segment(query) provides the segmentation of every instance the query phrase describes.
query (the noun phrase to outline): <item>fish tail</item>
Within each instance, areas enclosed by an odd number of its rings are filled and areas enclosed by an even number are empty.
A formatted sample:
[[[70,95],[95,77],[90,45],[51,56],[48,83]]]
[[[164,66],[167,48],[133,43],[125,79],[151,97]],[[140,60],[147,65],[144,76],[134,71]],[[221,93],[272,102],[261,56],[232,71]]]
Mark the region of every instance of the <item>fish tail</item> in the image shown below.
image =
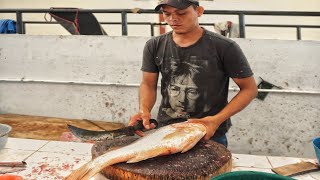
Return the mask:
[[[100,171],[101,170],[96,168],[98,167],[95,167],[93,161],[90,162],[85,164],[76,170],[72,172],[69,176],[68,176],[63,180],[88,180]]]
[[[132,157],[133,156],[128,155],[126,156],[116,155],[112,154],[112,151],[109,152],[111,153],[106,153],[103,155],[96,158],[85,164],[76,170],[74,171],[63,180],[88,180],[92,177],[98,173],[104,168],[113,164],[120,163],[118,162],[123,162]]]

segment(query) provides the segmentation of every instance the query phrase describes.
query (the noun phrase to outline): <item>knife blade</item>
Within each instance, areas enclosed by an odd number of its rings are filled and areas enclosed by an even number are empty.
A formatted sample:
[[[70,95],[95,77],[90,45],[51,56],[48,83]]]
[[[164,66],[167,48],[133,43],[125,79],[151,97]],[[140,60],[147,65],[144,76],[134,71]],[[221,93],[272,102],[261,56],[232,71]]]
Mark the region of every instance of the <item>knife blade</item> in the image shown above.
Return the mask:
[[[142,121],[138,121],[134,126],[129,126],[115,130],[107,131],[95,131],[84,129],[71,125],[68,124],[68,128],[71,132],[72,134],[78,138],[79,138],[84,141],[98,141],[111,140],[118,137],[127,136],[134,136],[136,131],[140,130],[141,131],[147,131],[144,127]],[[154,119],[150,119],[150,123],[153,123],[156,127],[158,126],[158,122]]]
[[[4,174],[9,173],[17,172],[21,171],[26,170],[27,163],[24,161],[20,161],[22,162],[0,162],[0,174]]]

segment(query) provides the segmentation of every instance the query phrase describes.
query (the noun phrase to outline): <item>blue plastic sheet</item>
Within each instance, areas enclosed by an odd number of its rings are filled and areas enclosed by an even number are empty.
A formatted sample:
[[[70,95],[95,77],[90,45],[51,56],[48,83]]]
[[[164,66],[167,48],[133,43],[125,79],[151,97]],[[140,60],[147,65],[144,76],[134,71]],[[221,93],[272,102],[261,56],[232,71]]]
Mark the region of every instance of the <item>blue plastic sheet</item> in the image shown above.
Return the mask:
[[[15,34],[16,32],[16,22],[13,20],[6,19],[4,20],[0,20],[0,34]]]

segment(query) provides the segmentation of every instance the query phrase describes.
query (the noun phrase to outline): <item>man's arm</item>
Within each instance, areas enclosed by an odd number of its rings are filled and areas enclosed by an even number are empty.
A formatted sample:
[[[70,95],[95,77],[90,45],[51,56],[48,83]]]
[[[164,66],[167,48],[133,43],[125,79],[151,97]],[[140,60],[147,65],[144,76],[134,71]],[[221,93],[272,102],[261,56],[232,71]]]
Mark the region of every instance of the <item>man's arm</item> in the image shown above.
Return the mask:
[[[156,101],[157,93],[157,85],[159,73],[155,73],[143,72],[143,76],[139,91],[139,112],[131,117],[130,121],[128,125],[131,126],[135,124],[138,120],[142,120],[143,122],[144,127],[147,129],[153,128],[153,126],[150,127],[150,123],[149,121],[151,117],[151,111]],[[137,134],[143,136],[143,132],[137,132]]]
[[[217,114],[213,116],[209,116],[199,119],[189,119],[190,122],[198,122],[203,124],[206,125],[207,129],[207,133],[204,138],[205,140],[209,140],[214,134],[217,129],[220,125],[222,123],[227,119],[229,118],[243,109],[256,97],[257,93],[257,89],[255,81],[253,77],[249,77],[247,78],[233,78],[234,82],[239,86],[240,90],[237,94],[227,105],[224,109],[223,109]]]

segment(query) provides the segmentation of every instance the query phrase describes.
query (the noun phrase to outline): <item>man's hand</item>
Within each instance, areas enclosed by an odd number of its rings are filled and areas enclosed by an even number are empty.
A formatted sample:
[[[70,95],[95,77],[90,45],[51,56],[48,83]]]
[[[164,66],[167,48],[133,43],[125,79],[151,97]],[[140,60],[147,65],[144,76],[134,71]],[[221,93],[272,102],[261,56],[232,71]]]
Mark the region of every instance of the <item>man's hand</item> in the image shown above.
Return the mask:
[[[143,72],[143,77],[139,90],[139,107],[140,111],[136,114],[131,117],[128,125],[131,126],[135,125],[138,121],[143,121],[143,126],[144,124],[145,129],[151,129],[155,128],[155,125],[150,123],[151,114],[150,113],[154,104],[156,100],[157,86],[157,84],[159,73],[155,73]],[[136,134],[140,136],[144,136],[144,133],[141,131],[136,131]]]
[[[150,124],[150,122],[151,114],[148,112],[140,111],[140,112],[136,114],[131,117],[129,122],[128,125],[129,126],[133,126],[138,123],[136,122],[139,121],[143,121],[143,126],[144,124],[145,129],[151,129],[155,128],[155,125],[154,124]],[[135,133],[140,136],[144,136],[144,133],[141,131],[136,131]]]
[[[212,137],[220,125],[224,120],[219,119],[217,116],[208,116],[203,118],[197,119],[188,119],[188,122],[195,123],[199,123],[203,124],[206,128],[206,134],[203,139],[207,141],[208,140]]]

